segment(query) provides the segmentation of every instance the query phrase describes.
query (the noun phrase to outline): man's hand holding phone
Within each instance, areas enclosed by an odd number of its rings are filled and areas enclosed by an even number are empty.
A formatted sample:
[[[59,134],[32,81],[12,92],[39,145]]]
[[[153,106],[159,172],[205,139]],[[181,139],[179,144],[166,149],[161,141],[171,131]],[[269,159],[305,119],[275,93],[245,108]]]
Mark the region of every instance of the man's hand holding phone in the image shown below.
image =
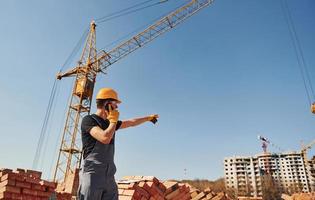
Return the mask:
[[[114,110],[111,104],[107,104],[105,107],[105,110],[106,108],[108,115],[107,113],[107,118],[110,122],[111,123],[117,123],[119,116],[119,111],[115,109]]]

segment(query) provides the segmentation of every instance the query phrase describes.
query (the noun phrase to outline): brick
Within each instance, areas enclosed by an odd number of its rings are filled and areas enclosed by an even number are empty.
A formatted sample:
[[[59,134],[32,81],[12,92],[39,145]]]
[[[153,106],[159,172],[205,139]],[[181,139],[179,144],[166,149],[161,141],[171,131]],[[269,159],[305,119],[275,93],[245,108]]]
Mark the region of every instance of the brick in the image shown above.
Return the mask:
[[[31,183],[25,182],[16,181],[16,186],[22,188],[26,188],[31,189]]]
[[[166,192],[166,188],[164,184],[163,183],[159,183],[158,186],[162,191],[164,194]]]
[[[9,180],[15,180],[14,175],[14,173],[12,176],[12,173],[8,173],[6,174],[2,176],[1,176],[0,180],[1,182],[7,180],[11,179]]]
[[[22,190],[22,194],[30,195],[37,196],[38,191],[33,190],[25,188],[23,189]]]
[[[43,172],[32,170],[26,170],[26,173],[30,174],[31,176],[32,177],[36,179],[41,179],[42,173]]]
[[[121,195],[123,194],[124,190],[125,189],[118,189],[118,194]]]
[[[12,169],[5,168],[1,168],[0,171],[1,172],[4,174],[6,174],[13,171],[12,170]]]
[[[47,187],[37,184],[31,184],[31,189],[33,190],[46,191]]]
[[[142,180],[143,176],[134,176],[133,179],[136,180]]]
[[[49,192],[37,191],[37,196],[44,197],[49,197],[51,194],[51,192]]]
[[[139,186],[149,193],[151,195],[155,194],[154,193],[154,191],[152,191],[150,186],[149,185],[148,186],[149,182],[141,182],[140,181]]]
[[[53,182],[45,181],[46,180],[41,180],[40,183],[40,185],[48,186],[49,187],[56,188],[57,187],[57,183]]]
[[[190,194],[188,193],[186,193],[181,200],[190,200],[191,198]]]
[[[159,183],[159,181],[156,177],[152,176],[144,176],[143,175],[142,180],[149,181],[151,181],[158,185]]]
[[[183,200],[183,198],[185,194],[186,193],[180,193],[173,198],[171,199],[174,200]]]
[[[155,192],[161,196],[164,196],[164,194],[161,190],[157,185],[153,184],[152,187],[152,188]]]
[[[185,193],[186,189],[187,188],[183,185],[179,187],[179,189],[181,193]]]
[[[198,200],[206,196],[205,195],[205,194],[206,193],[202,192],[200,193],[196,196],[192,199],[194,200]]]
[[[133,196],[135,194],[135,190],[124,190],[123,193],[123,195],[129,196]]]
[[[192,198],[196,197],[198,194],[198,192],[196,191],[194,191],[190,194]]]
[[[15,186],[15,180],[9,179],[7,180],[3,180],[5,181],[0,182],[0,188],[6,186],[7,185],[11,186]]]
[[[11,172],[13,171],[10,169],[5,168],[1,168],[0,171],[0,178],[4,175]]]
[[[125,176],[121,179],[126,180],[134,180],[134,176]]]
[[[7,199],[11,198],[12,193],[8,192],[0,192],[0,199]]]
[[[6,192],[15,193],[20,194],[21,192],[21,188],[16,187],[12,186],[5,186],[1,188],[1,191]]]
[[[125,196],[121,195],[123,196],[119,196],[119,200],[132,200],[132,197],[130,196]]]
[[[167,195],[166,196],[165,198],[168,200],[172,199],[178,195],[180,194],[180,190],[178,189],[174,191],[173,191]]]
[[[41,197],[39,197],[31,195],[27,195],[23,194],[22,199],[23,200],[42,200]],[[46,200],[48,199],[46,198],[45,198]],[[20,198],[19,200],[21,200]]]
[[[136,183],[129,183],[127,184],[118,184],[118,188],[123,189],[132,189],[135,184]]]
[[[150,196],[149,192],[148,192],[143,188],[138,185],[135,185],[135,190],[136,188],[137,192],[139,192],[141,196],[143,196],[148,199],[150,198]]]
[[[41,180],[39,179],[35,179],[32,177],[25,177],[25,181],[29,183],[36,184],[40,185]]]
[[[22,200],[26,199],[25,200],[27,199],[23,196],[21,195],[23,194],[18,194],[12,193],[11,196],[12,199],[24,199]]]
[[[166,189],[165,193],[168,194],[176,190],[179,186],[177,182],[173,181],[167,181],[163,182],[163,183],[166,188]]]
[[[7,179],[15,180],[24,181],[25,177],[23,175],[14,173],[12,172],[10,172],[6,174],[1,177],[0,181],[9,180]]]
[[[205,198],[210,199],[214,197],[212,193],[210,193],[205,196],[207,197]]]
[[[43,200],[41,199],[43,198],[39,197],[32,195],[25,195],[24,193],[22,200]],[[45,197],[45,200],[47,200],[49,199]]]
[[[155,196],[154,197],[158,200],[166,200],[161,196],[157,195]]]
[[[18,168],[17,167],[16,172],[22,173],[26,173],[26,170],[24,169]]]

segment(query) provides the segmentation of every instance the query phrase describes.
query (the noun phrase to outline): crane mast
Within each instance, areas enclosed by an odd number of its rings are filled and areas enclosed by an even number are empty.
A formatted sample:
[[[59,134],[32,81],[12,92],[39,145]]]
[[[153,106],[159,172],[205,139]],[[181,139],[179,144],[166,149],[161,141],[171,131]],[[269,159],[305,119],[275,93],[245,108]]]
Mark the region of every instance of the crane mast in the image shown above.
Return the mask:
[[[53,180],[59,183],[58,190],[62,191],[68,189],[68,192],[74,194],[76,189],[76,188],[72,186],[68,187],[69,184],[73,185],[74,183],[70,183],[67,177],[74,177],[78,170],[81,161],[82,153],[80,137],[78,134],[80,131],[78,126],[81,121],[82,117],[89,113],[90,111],[93,93],[93,89],[98,69],[96,60],[97,58],[95,24],[92,20],[90,27],[90,31],[85,44],[78,66],[72,70],[75,79],[66,117],[66,121],[64,127],[57,162],[54,173]],[[58,75],[57,79],[61,79]]]
[[[74,194],[76,189],[75,186],[65,186],[68,184],[69,180],[79,169],[82,157],[82,149],[79,124],[84,116],[90,113],[94,86],[97,74],[106,70],[108,67],[124,57],[148,43],[162,34],[176,26],[203,8],[211,4],[214,0],[193,0],[157,21],[143,31],[132,37],[128,40],[122,43],[115,48],[107,52],[103,50],[97,52],[96,47],[96,25],[94,21],[91,22],[89,34],[86,40],[82,54],[77,66],[63,73],[58,73],[56,78],[60,80],[65,77],[75,77],[75,80],[65,122],[57,161],[54,173],[53,180],[59,183],[58,185],[59,189]],[[70,191],[66,188],[71,188],[71,191]]]

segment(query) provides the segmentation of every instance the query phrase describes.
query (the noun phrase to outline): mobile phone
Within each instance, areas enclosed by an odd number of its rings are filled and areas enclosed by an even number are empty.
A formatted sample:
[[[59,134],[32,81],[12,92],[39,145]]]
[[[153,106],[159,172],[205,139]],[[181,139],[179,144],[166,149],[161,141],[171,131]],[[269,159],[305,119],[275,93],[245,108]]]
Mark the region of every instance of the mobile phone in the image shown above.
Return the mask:
[[[113,106],[109,103],[108,102],[105,106],[105,110],[109,112],[109,111],[113,110]]]

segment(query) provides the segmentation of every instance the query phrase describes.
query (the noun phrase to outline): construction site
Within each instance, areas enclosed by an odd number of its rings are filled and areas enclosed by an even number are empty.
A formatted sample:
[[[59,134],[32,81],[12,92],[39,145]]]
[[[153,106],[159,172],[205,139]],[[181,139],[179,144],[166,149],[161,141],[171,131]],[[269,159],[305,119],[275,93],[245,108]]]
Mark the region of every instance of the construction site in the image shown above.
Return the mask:
[[[0,81],[3,103],[2,130],[0,134],[0,200],[315,200],[315,93],[313,89],[315,59],[314,55],[315,43],[315,2],[311,0],[280,0],[231,2],[227,0],[158,0],[116,1],[64,2],[59,0],[55,2],[4,2],[0,9],[3,16],[0,52],[3,56],[3,77]]]

